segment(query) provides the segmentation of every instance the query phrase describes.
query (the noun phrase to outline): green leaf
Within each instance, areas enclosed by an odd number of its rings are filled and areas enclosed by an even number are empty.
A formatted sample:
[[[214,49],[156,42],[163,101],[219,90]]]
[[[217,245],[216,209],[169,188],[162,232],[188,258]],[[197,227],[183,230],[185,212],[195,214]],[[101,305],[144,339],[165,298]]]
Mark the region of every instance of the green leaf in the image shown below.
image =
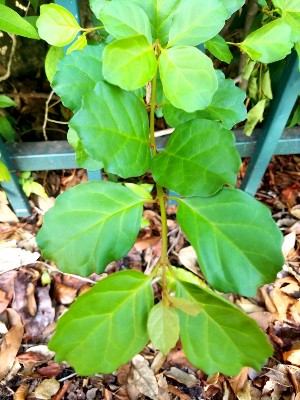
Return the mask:
[[[174,13],[169,33],[169,40],[168,47],[177,46],[195,46],[212,38],[221,30],[224,25],[227,14],[227,11],[219,0],[202,1],[196,0],[182,0]]]
[[[155,74],[157,66],[157,62],[153,48],[148,42],[145,36],[141,35],[117,40],[107,45],[103,53],[103,75],[105,80],[126,90],[133,90],[145,85],[152,79]]]
[[[15,141],[16,137],[16,132],[12,125],[7,117],[3,116],[0,116],[0,136],[1,136],[6,140],[11,143]]]
[[[125,187],[126,187],[131,190],[136,194],[141,197],[145,199],[152,200],[152,197],[148,191],[142,185],[138,185],[133,183],[127,182],[124,183]],[[153,185],[149,185],[152,187],[153,189]]]
[[[144,348],[148,341],[147,326],[147,320],[150,310],[153,305],[153,294],[150,278],[137,271],[131,270],[116,273],[100,281],[86,293],[80,296],[65,314],[59,319],[56,332],[49,344],[49,348],[57,353],[57,360],[66,361],[73,366],[79,375],[91,375],[97,373],[111,373],[123,364],[127,363],[130,359]]]
[[[99,14],[103,7],[107,4],[107,0],[89,0],[90,7],[95,16],[99,19]]]
[[[202,307],[198,303],[194,301],[176,297],[172,297],[171,300],[172,304],[177,308],[187,314],[191,316],[196,316],[202,311]]]
[[[80,50],[84,49],[87,45],[87,39],[85,34],[78,36],[76,40],[73,42],[71,46],[69,46],[66,52],[66,54],[70,54],[72,52],[76,50]]]
[[[30,0],[30,2],[35,11],[36,12],[39,5],[39,0]]]
[[[87,276],[94,272],[101,273],[109,263],[122,257],[128,252],[133,245],[141,225],[142,213],[144,199],[123,186],[106,181],[82,183],[70,189],[58,197],[54,207],[48,211],[45,216],[44,223],[37,237],[37,241],[46,259],[51,259],[57,263],[62,271]]]
[[[56,4],[48,4],[40,6],[40,16],[37,21],[37,26],[40,37],[46,41],[50,44],[58,47],[62,47],[72,42],[75,38],[81,28],[73,15],[68,10],[61,6]]]
[[[166,50],[162,50],[159,60],[159,68],[160,76],[165,94],[170,103],[176,107],[182,109],[187,112],[193,112],[197,110],[202,109],[209,105],[215,92],[216,92],[218,85],[216,74],[211,60],[198,49],[191,47],[175,47]]]
[[[275,0],[277,1],[273,1],[274,5],[279,8],[280,8],[282,17],[282,20],[288,24],[290,26],[291,30],[291,39],[294,43],[300,40],[300,5],[299,0]]]
[[[86,169],[90,171],[94,171],[99,170],[103,168],[103,164],[100,162],[95,160],[88,155],[85,150],[82,143],[74,129],[70,128],[68,131],[67,137],[68,141],[73,148],[74,148],[76,157],[76,162],[79,167]]]
[[[272,218],[269,210],[252,197],[241,191],[234,189],[225,188],[212,197],[208,198],[188,198],[180,200],[177,217],[178,221],[189,241],[195,249],[200,267],[210,285],[222,292],[232,292],[247,296],[254,296],[258,287],[265,283],[272,282],[276,277],[277,272],[282,268],[283,258],[281,250],[282,234]]]
[[[207,289],[197,287],[189,283],[182,282],[178,282],[177,287],[177,295],[185,299],[196,301],[203,310],[195,317],[191,316],[179,311],[180,321],[180,335],[184,351],[190,362],[200,369],[204,371],[209,375],[219,372],[227,375],[234,376],[238,374],[243,366],[250,367],[258,371],[265,362],[268,357],[272,355],[273,349],[268,341],[266,336],[260,329],[255,321],[250,318],[235,306],[220,296]]]
[[[226,19],[228,19],[232,14],[238,10],[245,4],[245,0],[221,0],[228,13]]]
[[[295,49],[297,53],[299,61],[299,72],[300,70],[300,41],[296,43],[295,44]]]
[[[51,84],[55,75],[57,71],[58,66],[58,62],[63,58],[64,54],[64,50],[60,47],[51,46],[48,51],[45,60],[45,71],[47,78]]]
[[[39,39],[39,36],[35,28],[28,22],[24,19],[15,11],[8,7],[3,4],[0,4],[0,30],[10,33],[34,39]]]
[[[271,80],[269,68],[266,65],[264,69],[263,68],[263,73],[261,85],[262,91],[265,97],[266,97],[269,99],[273,99],[273,96],[271,84]]]
[[[217,35],[211,39],[204,44],[206,49],[210,51],[214,56],[220,60],[230,64],[231,61],[233,57],[228,45],[225,40],[221,35]]]
[[[83,99],[83,104],[81,108],[70,121],[70,125],[78,134],[88,155],[94,159],[103,162],[104,167],[107,172],[113,173],[125,178],[135,176],[139,176],[146,172],[149,166],[150,158],[149,136],[148,115],[143,104],[132,92],[127,92],[103,82],[99,82],[93,91],[85,95]]]
[[[44,198],[46,198],[48,197],[42,185],[37,182],[32,181],[28,180],[23,183],[22,188],[26,196],[28,197],[32,194],[35,194]]]
[[[106,30],[117,39],[127,38],[129,37],[143,35],[147,38],[148,43],[152,45],[152,38],[150,22],[144,10],[136,4],[128,1],[129,0],[119,0],[116,2],[108,2],[102,9],[99,15],[99,19],[103,22]]]
[[[5,108],[14,106],[18,106],[18,104],[13,100],[9,97],[5,95],[0,95],[0,108]]]
[[[10,173],[8,169],[4,163],[0,160],[0,181],[2,181],[9,182],[11,178],[10,175]],[[1,157],[1,153],[0,155]]]
[[[265,99],[261,99],[248,113],[247,120],[245,125],[244,127],[244,131],[247,136],[251,135],[256,125],[260,122],[262,122],[267,100]]]
[[[158,184],[184,196],[211,196],[219,190],[226,184],[234,186],[236,182],[236,176],[239,170],[240,164],[240,158],[235,146],[235,140],[231,131],[225,129],[220,123],[208,120],[194,119],[177,127],[170,137],[164,151],[155,156],[152,160],[151,168],[154,179]]]
[[[293,44],[290,38],[291,32],[291,27],[280,18],[265,25],[261,28],[251,33],[240,45],[241,50],[247,53],[252,59],[257,60],[263,63],[271,63],[285,58],[291,51]]]
[[[139,0],[132,0],[137,4],[144,9],[150,21],[152,30],[152,35],[154,40],[159,39],[161,46],[163,47],[168,43],[169,32],[172,21],[173,16],[181,0],[153,0],[149,1]]]
[[[253,61],[250,59],[248,59],[243,71],[242,75],[243,79],[244,79],[248,80],[250,77],[257,63],[255,62],[257,61]]]
[[[175,309],[171,307],[164,304],[162,300],[151,309],[149,316],[147,325],[148,331],[149,336],[153,346],[163,353],[163,354],[167,355],[171,349],[175,346],[179,338],[179,320],[178,315]]]
[[[287,128],[291,128],[297,125],[300,125],[300,105],[297,105],[295,110],[294,111],[292,115],[293,115],[291,120],[287,127]]]
[[[163,109],[164,115],[168,124],[173,127],[176,127],[181,124],[190,120],[197,118],[209,119],[221,122],[226,129],[231,129],[236,124],[247,118],[247,111],[244,102],[246,95],[244,91],[235,86],[233,80],[229,79],[225,79],[224,75],[221,71],[217,70],[218,84],[218,89],[214,94],[210,105],[203,110],[196,111],[192,113],[187,113],[184,111],[176,108],[169,104],[164,105]]]
[[[98,46],[86,46],[82,51],[75,51],[70,54],[65,56],[58,64],[58,70],[53,80],[52,86],[54,91],[60,96],[64,105],[75,112],[81,107],[82,99],[83,95],[92,91],[98,81],[103,80],[102,71],[102,53],[105,45],[100,45]]]

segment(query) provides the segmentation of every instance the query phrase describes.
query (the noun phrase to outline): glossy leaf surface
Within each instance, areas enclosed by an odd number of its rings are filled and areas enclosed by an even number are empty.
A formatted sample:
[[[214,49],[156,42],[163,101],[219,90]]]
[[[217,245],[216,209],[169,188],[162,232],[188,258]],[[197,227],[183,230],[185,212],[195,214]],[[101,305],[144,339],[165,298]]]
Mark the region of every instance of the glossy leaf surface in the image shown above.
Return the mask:
[[[216,58],[229,64],[231,61],[233,57],[228,45],[225,40],[221,35],[217,35],[211,39],[204,44],[206,49],[210,51]]]
[[[150,22],[144,10],[138,5],[127,0],[119,0],[116,2],[107,2],[105,6],[102,9],[99,15],[99,19],[103,22],[106,30],[117,39],[127,38],[129,37],[143,35],[147,38],[149,44],[152,44],[152,38]]]
[[[3,4],[0,4],[0,30],[4,31],[9,33],[18,35],[33,39],[39,39],[39,36],[36,30],[29,22],[24,19],[15,11],[8,7]]]
[[[116,174],[124,178],[141,175],[146,172],[149,166],[150,158],[149,135],[148,116],[143,104],[133,93],[124,91],[116,87],[110,85],[102,81],[97,84],[92,92],[86,94],[83,99],[83,104],[81,108],[70,121],[70,127],[76,131],[83,143],[86,152],[94,159],[102,162],[106,171],[112,173]]]
[[[140,88],[149,82],[153,77],[156,71],[157,63],[153,48],[148,42],[145,36],[140,35],[128,38],[116,40],[106,46],[103,55],[103,75],[105,80],[126,90],[132,90]]]
[[[153,294],[150,278],[137,271],[131,270],[116,273],[100,281],[86,293],[80,296],[58,322],[56,332],[48,347],[58,353],[57,359],[61,361],[65,360],[73,366],[79,375],[91,375],[97,373],[111,373],[123,364],[127,362],[135,355],[142,350],[148,341],[147,326],[148,313],[153,305]]]
[[[178,315],[176,311],[173,307],[167,306],[161,301],[151,309],[149,316],[147,325],[148,329],[148,333],[153,346],[158,349],[164,354],[167,355],[171,349],[175,346],[179,338],[179,320]]]
[[[77,165],[81,168],[83,168],[89,171],[94,171],[99,170],[103,168],[103,164],[99,161],[97,161],[92,158],[87,154],[85,150],[82,142],[78,136],[75,130],[70,128],[68,132],[67,137],[69,144],[74,148],[75,152],[75,157]]]
[[[152,168],[151,168],[155,181],[160,185],[185,196],[210,196],[217,192],[222,186],[226,184],[234,186],[236,182],[236,178],[240,165],[240,158],[235,146],[235,142],[233,134],[224,128],[220,123],[208,120],[195,119],[177,127],[170,137],[164,150],[152,159]]]
[[[269,210],[250,196],[239,190],[226,188],[209,198],[188,198],[180,200],[177,218],[179,223],[196,252],[200,267],[210,285],[223,293],[234,292],[246,296],[254,296],[258,286],[275,280],[277,272],[283,267],[283,258],[281,250],[282,234],[272,218]]]
[[[37,21],[37,26],[40,37],[52,45],[60,47],[64,46],[68,44],[74,40],[77,34],[81,29],[75,18],[68,10],[61,6],[56,4],[48,4],[40,6],[40,16]]]
[[[137,4],[144,9],[150,21],[151,25],[152,35],[154,40],[158,39],[163,47],[168,43],[169,32],[172,21],[173,16],[181,0],[152,0],[148,1],[140,0],[132,0]]]
[[[228,19],[232,14],[238,10],[245,4],[245,0],[221,0],[228,13],[226,19]]]
[[[209,375],[219,372],[228,375],[234,376],[238,374],[243,366],[247,366],[259,370],[266,360],[273,352],[273,348],[269,343],[266,336],[260,329],[255,321],[251,319],[235,306],[220,296],[207,289],[201,288],[186,282],[178,282],[176,295],[185,299],[196,301],[203,310],[196,316],[191,316],[179,311],[180,321],[180,335],[184,350],[188,358],[195,366],[204,371]]]
[[[187,112],[192,112],[207,107],[210,103],[215,92],[218,86],[218,82],[216,74],[210,59],[198,49],[191,47],[182,47],[178,46],[167,50],[163,50],[159,58],[159,68],[160,76],[165,94],[168,100],[176,107],[182,109]]]
[[[87,46],[81,51],[75,51],[63,58],[58,65],[58,71],[54,77],[52,85],[53,89],[61,98],[64,105],[73,111],[77,111],[81,106],[83,94],[90,92],[95,86],[97,82],[103,80],[102,71],[102,53],[105,45],[100,45],[98,46]]]
[[[278,19],[265,25],[261,28],[251,33],[240,45],[241,50],[247,53],[253,60],[257,60],[263,63],[271,63],[283,59],[290,53],[293,46],[291,39],[291,29],[287,23],[280,19]]]
[[[142,212],[144,199],[121,185],[105,181],[84,183],[69,190],[58,197],[54,207],[49,210],[45,216],[44,223],[37,237],[37,241],[46,259],[54,260],[62,271],[87,276],[94,272],[101,273],[110,262],[118,259],[125,255],[133,245],[139,230],[142,218]]]
[[[170,26],[168,47],[175,46],[195,46],[208,40],[217,35],[224,25],[227,14],[227,11],[219,0],[212,0],[208,1],[204,0],[182,0],[175,12]]]
[[[182,123],[197,118],[209,119],[222,122],[223,126],[227,129],[231,129],[236,124],[247,118],[247,111],[244,102],[246,96],[244,91],[235,86],[233,80],[229,79],[225,79],[224,74],[220,71],[217,70],[218,84],[218,88],[213,97],[210,105],[203,110],[196,111],[192,113],[188,113],[184,111],[167,104],[163,108],[164,116],[170,126],[176,127]]]
[[[291,37],[292,41],[297,42],[295,41],[300,41],[300,2],[297,0],[275,0],[273,2],[276,7],[280,8],[282,16],[282,20],[288,24],[290,26],[291,30]]]

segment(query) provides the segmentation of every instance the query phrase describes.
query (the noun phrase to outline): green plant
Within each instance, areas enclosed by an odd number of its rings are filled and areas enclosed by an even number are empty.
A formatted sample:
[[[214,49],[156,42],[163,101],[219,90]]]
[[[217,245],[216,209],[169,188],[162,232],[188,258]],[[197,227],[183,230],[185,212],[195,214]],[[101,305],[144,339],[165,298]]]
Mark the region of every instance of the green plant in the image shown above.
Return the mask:
[[[110,35],[106,41],[97,45],[85,46],[87,33],[104,27],[82,29],[68,10],[54,4],[43,5],[37,24],[39,36],[55,46],[63,46],[72,41],[82,31],[74,46],[83,50],[71,52],[58,63],[58,69],[52,81],[53,89],[74,113],[70,123],[69,138],[82,165],[92,168],[102,168],[125,179],[141,175],[150,170],[156,183],[154,198],[142,187],[132,184],[128,186],[106,181],[84,183],[59,196],[54,207],[47,213],[37,240],[45,258],[53,259],[62,271],[84,275],[103,272],[108,263],[125,255],[133,245],[141,224],[144,203],[157,202],[161,210],[162,249],[161,258],[150,275],[128,270],[116,273],[100,281],[87,293],[79,297],[69,310],[58,322],[57,330],[48,347],[56,351],[58,361],[66,360],[82,375],[111,372],[140,352],[149,340],[166,355],[180,337],[187,356],[193,364],[210,374],[217,371],[234,376],[244,365],[259,369],[273,349],[256,323],[216,291],[253,297],[259,285],[274,280],[283,263],[281,248],[282,237],[267,208],[243,192],[234,188],[240,163],[231,128],[246,117],[245,94],[219,71],[215,71],[211,60],[195,46],[203,42],[216,57],[230,61],[230,48],[218,34],[225,22],[245,1],[155,0],[147,2],[140,0],[90,0],[91,9]],[[263,27],[251,33],[238,47],[253,59],[266,63],[284,58],[300,38],[300,32],[291,29],[300,13],[293,1],[273,1],[275,8],[260,0],[268,17]],[[178,222],[196,251],[201,269],[208,283],[204,283],[190,273],[171,265],[167,255],[168,245],[165,201],[169,198],[165,188],[178,193]],[[175,128],[164,151],[158,152],[154,133],[155,115],[158,111],[163,113],[169,125]],[[152,281],[158,277],[161,287],[161,300],[154,304]],[[142,90],[147,85],[146,103]]]
[[[31,194],[35,194],[42,197],[48,197],[42,185],[39,183],[35,181],[35,174],[29,171],[24,171],[20,173],[19,181],[23,190],[28,198]]]

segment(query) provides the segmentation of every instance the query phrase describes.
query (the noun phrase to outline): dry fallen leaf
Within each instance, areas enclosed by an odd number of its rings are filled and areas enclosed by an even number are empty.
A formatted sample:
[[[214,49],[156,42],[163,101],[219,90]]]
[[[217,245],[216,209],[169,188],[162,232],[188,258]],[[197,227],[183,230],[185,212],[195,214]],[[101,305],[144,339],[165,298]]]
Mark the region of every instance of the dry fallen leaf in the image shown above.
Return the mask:
[[[2,273],[36,262],[40,256],[39,252],[33,252],[27,251],[23,249],[17,248],[2,248],[0,251],[0,274],[4,274]]]
[[[45,400],[49,400],[58,392],[60,388],[60,384],[59,383],[56,379],[52,378],[50,379],[46,379],[41,382],[37,387],[34,392],[36,398],[38,399]]]
[[[9,208],[7,199],[5,193],[2,191],[0,191],[0,222],[18,223],[18,218],[10,208]]]
[[[199,380],[192,374],[187,373],[175,367],[170,368],[172,369],[163,372],[164,375],[170,377],[178,382],[183,384],[189,388],[191,388],[199,384]]]
[[[10,371],[14,363],[22,341],[24,330],[19,314],[15,310],[8,308],[6,312],[8,316],[9,323],[11,327],[5,335],[2,342],[0,352],[0,381],[4,379]]]
[[[153,400],[159,400],[158,395],[159,391],[158,390],[158,385],[155,376],[148,363],[141,355],[136,355],[132,360],[133,370],[132,368],[133,377],[129,379],[129,382],[137,388],[141,394],[143,394]]]

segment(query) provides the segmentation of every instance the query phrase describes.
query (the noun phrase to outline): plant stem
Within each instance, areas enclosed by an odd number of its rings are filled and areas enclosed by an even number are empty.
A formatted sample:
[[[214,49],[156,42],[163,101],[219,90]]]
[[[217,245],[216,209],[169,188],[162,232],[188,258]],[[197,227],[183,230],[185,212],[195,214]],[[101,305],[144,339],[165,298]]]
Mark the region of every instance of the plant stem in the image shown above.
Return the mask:
[[[155,73],[155,75],[152,80],[151,85],[151,89],[150,110],[150,145],[153,157],[154,156],[158,153],[157,152],[155,138],[155,133],[154,135],[155,129],[155,117],[156,101],[156,97],[157,77],[157,73]]]

